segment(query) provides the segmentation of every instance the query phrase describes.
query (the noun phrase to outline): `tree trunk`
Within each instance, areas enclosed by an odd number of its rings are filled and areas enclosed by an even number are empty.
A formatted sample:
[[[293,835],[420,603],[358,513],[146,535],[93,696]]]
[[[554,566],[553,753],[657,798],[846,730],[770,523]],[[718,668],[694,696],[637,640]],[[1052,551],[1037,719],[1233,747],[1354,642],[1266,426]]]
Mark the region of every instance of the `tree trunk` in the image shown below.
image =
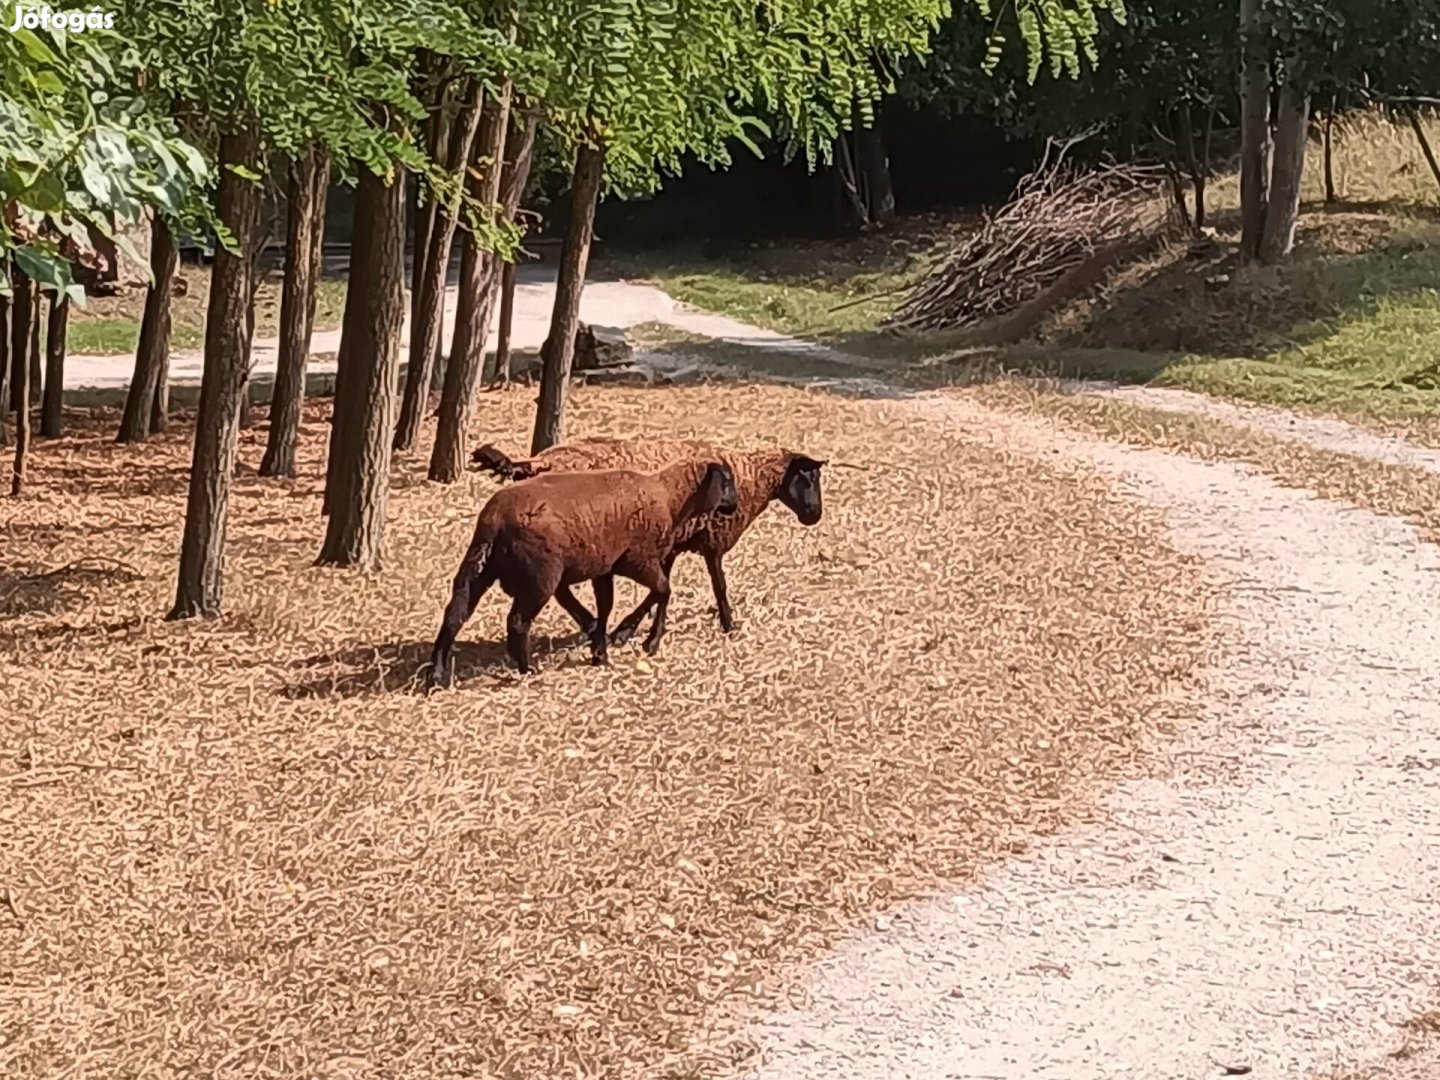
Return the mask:
[[[151,410],[149,428],[150,434],[165,434],[168,430],[169,392],[168,373],[168,354],[161,366]]]
[[[463,473],[466,435],[476,386],[481,372],[501,266],[493,253],[479,249],[473,236],[468,237],[462,260],[461,290],[471,301],[457,308],[455,342],[461,348],[453,350],[446,366],[439,410],[439,419],[428,471],[429,479],[450,484]],[[507,132],[509,128],[510,89],[507,84],[498,95],[486,103],[475,145],[475,156],[484,160],[483,171],[471,188],[473,196],[484,205],[501,203],[502,178],[506,168]]]
[[[884,226],[893,222],[896,212],[894,193],[888,158],[885,150],[877,114],[869,127],[856,127],[856,165],[864,184],[867,219],[870,225]]]
[[[228,166],[242,166],[260,173],[264,167],[255,133],[223,134],[220,143],[217,213],[240,247],[236,255],[217,247],[205,323],[204,363],[175,604],[166,618],[215,617],[221,612],[223,596],[223,560],[229,495],[236,451],[240,405],[248,374],[246,320],[251,298],[252,252],[260,220],[263,186],[237,176]]]
[[[26,462],[31,435],[29,398],[32,367],[30,357],[35,339],[33,330],[38,319],[39,290],[17,265],[12,271],[13,302],[12,307],[10,354],[11,364],[11,404],[16,414],[15,450],[11,494],[18,497],[23,492]]]
[[[1324,201],[1328,207],[1338,202],[1333,170],[1333,123],[1339,94],[1332,94],[1331,106],[1326,112],[1323,127],[1323,151]]]
[[[135,443],[143,441],[152,429],[152,413],[158,400],[164,371],[167,367],[171,328],[171,305],[178,254],[168,222],[157,214],[152,227],[150,266],[154,280],[147,291],[134,372],[130,384],[116,442]]]
[[[47,327],[46,360],[40,430],[41,437],[58,438],[63,435],[63,387],[66,352],[69,306],[69,298],[58,294],[52,297]]]
[[[0,294],[0,446],[9,446],[9,432],[7,423],[10,364],[10,326],[11,298]],[[0,271],[8,271],[8,260],[0,256]]]
[[[511,363],[511,343],[513,324],[514,300],[518,274],[518,263],[514,261],[505,262],[502,272],[499,322],[495,358],[494,380],[496,384],[504,385],[509,383]]]
[[[1420,119],[1418,111],[1412,104],[1407,111],[1410,124],[1433,176],[1438,184],[1440,184],[1440,164],[1431,146]]]
[[[459,202],[457,198],[439,208],[430,232],[423,274],[417,286],[412,312],[408,362],[403,401],[394,439],[395,451],[408,451],[413,447],[422,425],[434,375],[436,347],[442,336],[445,284],[453,239],[459,215]],[[456,119],[448,143],[451,151],[443,166],[450,172],[461,177],[470,162],[483,111],[488,125],[493,114],[504,114],[504,104],[485,103],[482,85],[477,81],[465,108]],[[503,146],[504,125],[502,120],[499,135],[488,141],[481,138],[478,155],[492,155],[497,158]]]
[[[561,256],[551,328],[542,350],[542,375],[531,453],[536,454],[563,441],[565,404],[567,400],[582,293],[588,264],[596,208],[604,170],[604,150],[582,142],[578,150],[571,183],[571,217]]]
[[[1250,261],[1259,258],[1268,210],[1271,148],[1270,125],[1270,43],[1268,34],[1258,19],[1261,0],[1240,0],[1241,78],[1241,201],[1242,219],[1241,260]]]
[[[529,181],[540,111],[527,104],[512,106],[510,131],[507,136],[505,169],[502,174],[499,200],[502,217],[512,224],[518,224],[520,204]],[[490,376],[497,382],[509,382],[509,366],[510,338],[513,325],[513,306],[517,267],[515,263],[507,262],[501,267],[499,285],[501,292],[500,328],[494,367]],[[469,425],[463,422],[458,426],[463,432]],[[502,349],[504,353],[504,368],[500,367]],[[508,292],[509,312],[505,307],[507,300],[506,288]],[[463,444],[459,457],[464,457]],[[465,408],[469,408],[471,403],[466,401]],[[485,331],[488,340],[488,324]]]
[[[30,326],[31,340],[29,352],[29,385],[28,392],[29,402],[32,407],[39,407],[42,401],[43,377],[43,361],[40,335],[43,293],[37,286],[34,290],[34,310]]]
[[[404,318],[405,187],[399,176],[387,187],[382,178],[365,169],[361,175],[355,200],[356,235],[369,235],[365,270],[360,290],[353,279],[347,297],[338,364],[345,373],[335,411],[336,440],[340,454],[333,463],[329,519],[318,564],[378,568],[381,558],[389,483],[400,339]]]
[[[1268,204],[1260,253],[1261,260],[1268,263],[1278,262],[1288,256],[1293,248],[1300,205],[1304,161],[1309,123],[1309,95],[1294,78],[1287,78],[1280,92],[1275,135],[1274,157]]]
[[[305,383],[316,302],[316,290],[323,268],[323,224],[329,172],[328,158],[321,148],[312,146],[290,167],[285,267],[282,290],[277,371],[270,407],[267,445],[259,470],[262,476],[293,477],[295,473],[295,452],[306,387]]]

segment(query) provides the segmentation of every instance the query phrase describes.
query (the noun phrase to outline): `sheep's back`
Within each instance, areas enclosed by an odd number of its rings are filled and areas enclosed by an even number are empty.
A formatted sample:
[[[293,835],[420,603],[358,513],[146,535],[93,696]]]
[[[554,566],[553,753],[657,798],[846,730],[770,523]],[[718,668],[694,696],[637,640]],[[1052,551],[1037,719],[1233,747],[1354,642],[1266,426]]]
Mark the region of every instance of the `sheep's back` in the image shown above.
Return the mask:
[[[548,473],[566,471],[632,470],[640,472],[652,472],[703,454],[716,454],[716,448],[697,440],[677,440],[641,438],[625,440],[595,438],[578,440],[553,447],[535,456],[530,463],[537,471]]]
[[[582,581],[609,572],[620,558],[633,551],[659,551],[668,546],[669,527],[666,491],[653,478],[635,472],[609,472],[600,480],[591,472],[559,472],[543,474],[499,490],[482,509],[480,527],[495,536],[498,547],[528,562],[556,560],[563,565],[563,581]]]

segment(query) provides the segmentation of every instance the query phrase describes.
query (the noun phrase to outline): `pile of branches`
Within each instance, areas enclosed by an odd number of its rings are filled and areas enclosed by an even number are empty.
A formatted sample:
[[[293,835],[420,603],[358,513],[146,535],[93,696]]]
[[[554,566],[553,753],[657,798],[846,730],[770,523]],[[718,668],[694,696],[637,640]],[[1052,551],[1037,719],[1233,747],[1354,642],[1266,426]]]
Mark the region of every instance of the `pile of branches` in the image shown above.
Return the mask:
[[[923,330],[962,328],[1011,313],[1036,298],[1069,273],[1096,258],[1155,233],[1174,219],[1164,193],[1166,175],[1162,167],[1108,164],[1083,169],[1063,162],[1063,151],[1051,162],[1048,151],[1040,166],[1020,181],[1011,199],[997,212],[987,215],[981,228],[914,288],[887,323],[890,327]]]

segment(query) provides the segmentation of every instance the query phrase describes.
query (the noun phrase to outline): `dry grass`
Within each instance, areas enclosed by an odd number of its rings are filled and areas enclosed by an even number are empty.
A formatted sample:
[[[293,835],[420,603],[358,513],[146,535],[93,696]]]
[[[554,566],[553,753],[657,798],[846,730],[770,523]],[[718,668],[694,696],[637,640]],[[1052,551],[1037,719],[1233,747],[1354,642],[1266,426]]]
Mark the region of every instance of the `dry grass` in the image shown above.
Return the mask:
[[[719,635],[699,563],[680,563],[671,635],[648,673],[629,647],[596,670],[553,605],[537,624],[542,675],[523,682],[500,669],[503,597],[486,597],[457,650],[457,690],[425,698],[413,690],[487,479],[437,489],[407,461],[392,496],[389,568],[370,577],[317,569],[323,404],[308,412],[301,480],[287,485],[254,477],[264,430],[246,431],[232,514],[225,618],[212,624],[166,624],[189,452],[184,433],[138,449],[112,446],[106,428],[36,448],[31,497],[0,503],[0,710],[8,736],[0,775],[0,1072],[9,1077],[431,1077],[710,1076],[745,1053],[745,1043],[690,1045],[750,989],[766,987],[858,916],[968,873],[1026,828],[1050,828],[1083,810],[1099,781],[1129,766],[1171,687],[1189,674],[1207,639],[1198,567],[1165,548],[1155,514],[1087,483],[946,436],[897,406],[774,387],[709,386],[680,390],[577,389],[572,432],[664,430],[789,443],[869,469],[829,471],[825,521],[810,530],[772,509],[729,560],[739,633]],[[483,437],[522,448],[533,394],[519,389],[482,398]]]

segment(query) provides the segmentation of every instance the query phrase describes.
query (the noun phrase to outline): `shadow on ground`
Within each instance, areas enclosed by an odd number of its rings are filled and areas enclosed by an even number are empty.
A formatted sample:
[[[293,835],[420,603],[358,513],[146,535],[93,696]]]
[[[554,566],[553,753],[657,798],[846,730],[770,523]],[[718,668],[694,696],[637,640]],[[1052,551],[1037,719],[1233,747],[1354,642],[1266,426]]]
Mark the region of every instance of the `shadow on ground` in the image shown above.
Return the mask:
[[[282,687],[279,696],[294,700],[318,698],[349,698],[404,692],[424,693],[423,678],[429,669],[433,638],[419,641],[391,642],[312,656],[294,664],[295,669],[312,673]],[[493,682],[512,682],[520,677],[509,663],[503,640],[475,640],[458,640],[454,647],[453,689],[481,689]],[[586,639],[577,633],[563,636],[534,635],[531,642],[532,665],[538,672],[589,664],[589,652],[574,652]],[[477,627],[478,634],[485,634],[489,628]]]

